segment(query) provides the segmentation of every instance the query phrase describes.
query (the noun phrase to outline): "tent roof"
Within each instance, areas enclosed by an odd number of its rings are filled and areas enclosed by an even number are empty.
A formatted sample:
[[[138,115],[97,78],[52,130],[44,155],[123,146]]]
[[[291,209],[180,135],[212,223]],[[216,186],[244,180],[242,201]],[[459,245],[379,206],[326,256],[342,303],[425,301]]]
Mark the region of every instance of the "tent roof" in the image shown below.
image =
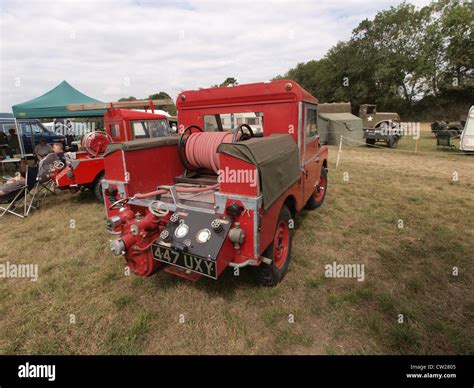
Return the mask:
[[[79,103],[94,103],[101,102],[82,93],[73,87],[67,81],[63,81],[54,88],[42,95],[33,99],[20,104],[14,105],[12,108],[13,113],[16,118],[56,118],[81,117],[102,116],[105,110],[94,110],[74,112],[70,112],[66,108],[68,104]]]
[[[354,115],[350,113],[320,113],[319,116],[324,119],[326,120],[335,121],[339,121],[344,120],[342,121],[354,120],[358,120],[362,121],[359,117]]]

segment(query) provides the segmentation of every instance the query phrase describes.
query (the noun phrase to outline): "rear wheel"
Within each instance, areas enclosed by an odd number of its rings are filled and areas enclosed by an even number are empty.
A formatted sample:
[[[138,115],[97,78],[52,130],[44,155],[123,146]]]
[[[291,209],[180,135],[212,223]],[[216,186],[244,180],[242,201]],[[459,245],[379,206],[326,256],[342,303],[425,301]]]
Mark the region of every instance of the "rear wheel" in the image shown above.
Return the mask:
[[[256,269],[259,281],[264,286],[271,287],[276,285],[283,279],[287,272],[291,256],[291,248],[292,240],[291,231],[289,225],[291,218],[291,213],[286,205],[283,205],[279,215],[273,241],[271,245],[267,248],[263,254],[265,257],[271,260],[271,264],[262,263]]]
[[[96,178],[94,182],[94,186],[93,188],[94,194],[97,199],[100,203],[103,203],[104,201],[102,187],[102,181],[103,181],[105,177],[104,172],[101,172]]]
[[[326,195],[328,181],[327,176],[327,170],[323,167],[321,171],[320,179],[316,189],[306,204],[305,208],[309,210],[313,210],[320,207],[323,203]]]

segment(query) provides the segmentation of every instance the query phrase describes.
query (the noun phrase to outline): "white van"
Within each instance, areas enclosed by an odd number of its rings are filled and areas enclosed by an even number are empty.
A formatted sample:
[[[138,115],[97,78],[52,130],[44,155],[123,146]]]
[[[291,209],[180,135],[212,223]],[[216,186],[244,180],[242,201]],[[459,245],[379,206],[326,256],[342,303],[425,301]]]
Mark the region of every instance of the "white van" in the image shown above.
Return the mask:
[[[465,126],[460,138],[460,151],[474,151],[474,106],[471,106],[468,115]]]

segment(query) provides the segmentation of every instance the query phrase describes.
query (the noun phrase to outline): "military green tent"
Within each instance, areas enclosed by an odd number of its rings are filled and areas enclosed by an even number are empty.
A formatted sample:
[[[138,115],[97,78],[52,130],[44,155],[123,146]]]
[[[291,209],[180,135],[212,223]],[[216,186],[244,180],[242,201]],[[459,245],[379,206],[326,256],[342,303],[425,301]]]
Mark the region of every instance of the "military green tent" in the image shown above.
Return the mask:
[[[343,138],[343,145],[357,146],[365,144],[363,126],[362,120],[358,117],[349,113],[318,113],[318,130],[322,144],[338,145],[342,134]]]
[[[68,104],[79,103],[94,103],[101,102],[82,93],[73,87],[67,81],[63,81],[51,90],[44,94],[31,100],[12,106],[13,115],[17,118],[57,118],[80,117],[88,117],[103,116],[105,110],[95,110],[70,112],[66,109]]]

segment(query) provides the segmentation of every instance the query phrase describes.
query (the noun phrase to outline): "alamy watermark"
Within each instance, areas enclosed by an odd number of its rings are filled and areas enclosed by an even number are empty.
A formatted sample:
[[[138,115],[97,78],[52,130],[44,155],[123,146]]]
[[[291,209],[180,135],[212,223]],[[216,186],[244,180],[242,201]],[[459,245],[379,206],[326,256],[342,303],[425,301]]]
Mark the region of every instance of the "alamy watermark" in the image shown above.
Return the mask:
[[[218,170],[218,183],[248,183],[252,187],[256,187],[258,182],[257,183],[258,178],[256,169],[232,169],[226,166],[225,169]]]
[[[32,281],[38,281],[38,264],[17,264],[11,263],[8,261],[4,263],[0,263],[0,278],[18,278],[29,279]]]
[[[338,264],[335,260],[333,263],[325,265],[325,276],[328,278],[354,278],[361,282],[365,280],[365,264]]]
[[[96,122],[76,122],[68,121],[65,123],[59,122],[55,122],[52,129],[56,134],[66,136],[71,135],[80,137],[89,133],[96,131]]]
[[[18,370],[18,378],[41,378],[46,379],[51,382],[55,380],[55,365],[37,365],[26,362],[25,364],[19,365]]]
[[[382,122],[379,127],[382,134],[388,136],[392,135],[407,136],[411,136],[415,140],[420,139],[421,133],[421,126],[419,122],[395,122],[391,120],[386,121],[388,122]]]

